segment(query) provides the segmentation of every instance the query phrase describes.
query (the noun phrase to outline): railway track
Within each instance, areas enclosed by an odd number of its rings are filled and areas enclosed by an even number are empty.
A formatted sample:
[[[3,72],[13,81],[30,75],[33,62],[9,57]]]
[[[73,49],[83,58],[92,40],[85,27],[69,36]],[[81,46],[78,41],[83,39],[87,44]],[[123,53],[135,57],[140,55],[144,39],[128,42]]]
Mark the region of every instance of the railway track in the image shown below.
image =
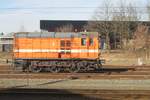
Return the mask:
[[[88,79],[149,79],[150,77],[150,67],[148,66],[140,66],[124,67],[126,66],[121,67],[113,66],[108,66],[106,69],[106,65],[104,69],[97,71],[82,72],[78,73],[64,73],[66,72],[58,73],[53,73],[45,72],[39,73],[23,72],[18,70],[14,70],[13,67],[6,65],[0,65],[0,78],[11,78],[20,79],[25,78],[36,79],[43,79],[41,78],[48,79],[58,79],[71,78]]]
[[[23,100],[32,99],[41,100],[45,99],[60,100],[149,100],[150,96],[150,91],[142,90],[139,91],[135,90],[97,90],[91,89],[93,90],[81,89],[68,89],[70,90],[64,89],[50,89],[52,90],[44,89],[8,89],[6,90],[1,90],[0,93],[0,98],[3,98],[3,100],[8,100],[8,98],[11,98],[11,100]]]
[[[67,74],[57,74],[59,75],[53,74],[0,74],[0,78],[3,79],[1,78],[14,79],[29,79],[27,78],[32,79],[150,79],[150,75],[120,75],[118,74],[114,75],[98,74],[94,74],[90,75],[92,74],[90,73],[86,74],[69,74],[71,75]]]

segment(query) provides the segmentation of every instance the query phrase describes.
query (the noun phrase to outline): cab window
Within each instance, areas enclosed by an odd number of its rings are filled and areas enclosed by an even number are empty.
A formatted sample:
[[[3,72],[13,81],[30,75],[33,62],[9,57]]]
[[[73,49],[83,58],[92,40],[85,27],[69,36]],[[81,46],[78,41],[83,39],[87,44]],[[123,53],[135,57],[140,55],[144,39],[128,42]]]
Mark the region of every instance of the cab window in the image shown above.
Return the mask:
[[[91,47],[94,43],[94,42],[93,38],[90,38],[89,40],[89,44]]]
[[[84,46],[86,45],[86,38],[81,38],[81,45]]]
[[[65,47],[65,41],[63,40],[61,40],[61,44],[60,42],[61,47]]]
[[[67,40],[66,42],[66,46],[69,47],[71,46],[71,41]]]

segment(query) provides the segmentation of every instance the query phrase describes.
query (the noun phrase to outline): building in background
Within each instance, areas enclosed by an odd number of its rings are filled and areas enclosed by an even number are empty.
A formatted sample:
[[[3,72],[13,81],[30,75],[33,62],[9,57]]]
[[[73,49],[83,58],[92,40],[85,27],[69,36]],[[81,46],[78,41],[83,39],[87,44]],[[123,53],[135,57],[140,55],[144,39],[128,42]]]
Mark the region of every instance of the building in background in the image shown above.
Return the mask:
[[[85,21],[79,20],[40,20],[40,28],[43,32],[43,30],[46,31],[53,32],[57,32],[61,30],[58,30],[65,26],[67,27],[71,27],[72,28],[71,32],[78,32],[85,31],[84,27],[88,24],[88,21],[83,20]]]
[[[13,49],[13,35],[14,34],[10,33],[6,35],[2,34],[0,36],[0,52],[11,52]]]
[[[102,21],[84,20],[41,20],[40,23],[40,27],[41,31],[56,32],[72,32],[95,31],[99,32],[100,34],[101,42],[100,40],[101,48],[102,49],[107,49],[108,42],[106,42],[106,37],[108,36],[109,40],[110,49],[118,49],[125,48],[123,47],[125,43],[124,41],[126,41],[130,39],[132,39],[134,31],[135,31],[138,25],[142,23],[144,25],[150,26],[150,22],[146,21]],[[106,35],[105,31],[109,32],[108,35]]]
[[[89,23],[94,23],[101,22],[103,21],[99,21],[85,20],[40,20],[40,27],[41,31],[56,32],[80,32],[91,31],[90,29],[90,27],[87,27]],[[104,34],[103,36],[99,30],[98,32],[102,35],[100,36],[101,40],[100,42],[101,48],[102,49],[106,49],[106,38]],[[113,47],[114,45],[114,40],[119,40],[116,36],[115,39],[112,37],[111,36],[110,42],[113,42],[111,43],[110,43],[112,48],[115,48]],[[91,30],[93,31],[97,31],[97,30],[96,28],[95,30]]]

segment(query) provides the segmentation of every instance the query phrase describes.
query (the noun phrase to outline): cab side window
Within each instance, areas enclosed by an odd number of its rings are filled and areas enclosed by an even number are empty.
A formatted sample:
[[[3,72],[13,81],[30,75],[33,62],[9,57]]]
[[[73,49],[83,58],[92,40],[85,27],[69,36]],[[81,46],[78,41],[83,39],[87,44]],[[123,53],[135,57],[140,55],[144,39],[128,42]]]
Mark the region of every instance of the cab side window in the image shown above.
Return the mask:
[[[84,46],[86,45],[86,38],[81,38],[81,45]]]
[[[65,41],[63,40],[61,40],[60,45],[61,47],[65,47]]]
[[[91,47],[94,43],[94,42],[93,38],[90,38],[89,40],[89,44]]]
[[[71,41],[67,40],[66,42],[66,46],[69,47],[71,46]]]

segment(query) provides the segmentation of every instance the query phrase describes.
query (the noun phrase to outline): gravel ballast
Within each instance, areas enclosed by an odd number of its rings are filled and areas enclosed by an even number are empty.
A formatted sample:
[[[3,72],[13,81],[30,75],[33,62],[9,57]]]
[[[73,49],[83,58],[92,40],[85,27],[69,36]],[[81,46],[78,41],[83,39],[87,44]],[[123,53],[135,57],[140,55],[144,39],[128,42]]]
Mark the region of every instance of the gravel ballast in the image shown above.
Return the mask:
[[[90,79],[86,80],[76,79],[77,80],[65,79],[47,79],[15,79],[1,79],[0,82],[0,88],[32,88],[55,89],[103,89],[120,90],[150,90],[150,79],[146,80],[120,80],[115,79],[107,80],[109,79],[94,80]]]

